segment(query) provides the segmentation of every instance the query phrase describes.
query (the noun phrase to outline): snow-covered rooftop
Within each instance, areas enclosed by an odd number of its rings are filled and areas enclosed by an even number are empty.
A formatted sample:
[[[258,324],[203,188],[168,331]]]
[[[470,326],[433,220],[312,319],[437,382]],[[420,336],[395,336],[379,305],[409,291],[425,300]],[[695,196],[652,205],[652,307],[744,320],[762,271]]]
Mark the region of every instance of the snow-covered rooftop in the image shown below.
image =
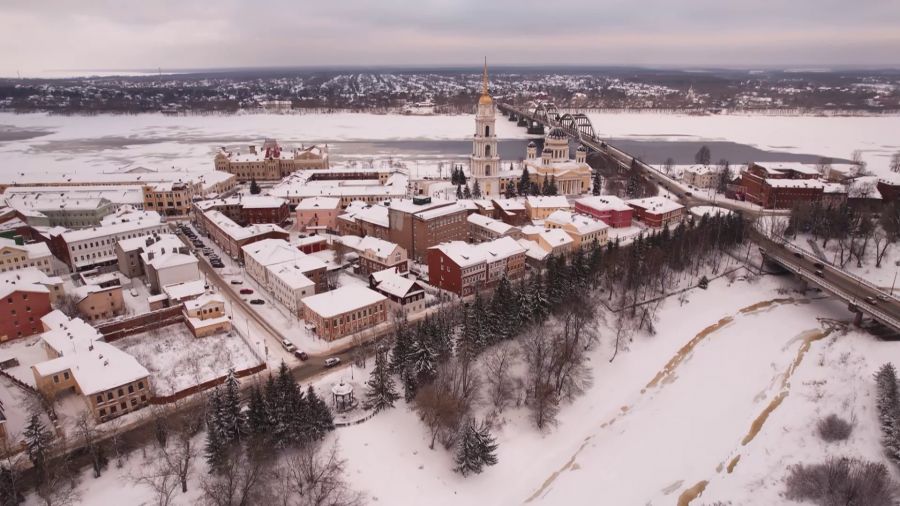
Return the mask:
[[[467,219],[468,223],[476,225],[487,229],[499,235],[507,234],[514,227],[504,222],[479,214],[475,213],[468,216]]]
[[[528,205],[533,208],[567,208],[571,207],[568,200],[565,196],[528,196],[527,201]]]
[[[29,267],[27,268],[0,273],[0,299],[8,295],[17,291],[23,291],[37,293],[49,293],[48,285],[55,285],[62,284],[62,279],[58,277],[52,277],[37,269]]]
[[[579,234],[587,234],[599,231],[610,227],[602,221],[583,215],[561,210],[557,210],[550,215],[545,219],[545,223],[552,223],[561,226],[568,225],[572,225]]]
[[[658,214],[663,214],[676,211],[685,207],[673,200],[658,196],[638,199],[634,199],[627,201],[628,205],[646,210],[646,211]]]
[[[330,291],[304,298],[302,302],[312,311],[324,318],[329,318],[360,309],[385,300],[385,296],[362,285],[346,285]]]
[[[196,280],[164,286],[162,290],[172,301],[179,301],[191,297],[197,296],[205,293],[205,282],[202,280]]]
[[[339,208],[341,199],[333,197],[310,197],[302,200],[297,204],[296,209],[299,210],[310,210],[327,209],[331,210]]]
[[[494,240],[474,245],[461,241],[452,241],[434,246],[430,249],[437,249],[444,253],[449,259],[462,268],[473,266],[480,263],[497,261],[505,259],[517,254],[525,253],[525,249],[510,237],[502,237]]]
[[[370,275],[376,284],[376,289],[380,291],[394,296],[400,298],[407,296],[416,285],[416,281],[397,273],[395,268],[375,272]],[[422,291],[420,288],[415,291]]]
[[[613,211],[628,211],[632,209],[625,201],[618,197],[610,195],[602,195],[600,196],[595,196],[583,197],[576,200],[576,203],[600,211],[612,210]]]

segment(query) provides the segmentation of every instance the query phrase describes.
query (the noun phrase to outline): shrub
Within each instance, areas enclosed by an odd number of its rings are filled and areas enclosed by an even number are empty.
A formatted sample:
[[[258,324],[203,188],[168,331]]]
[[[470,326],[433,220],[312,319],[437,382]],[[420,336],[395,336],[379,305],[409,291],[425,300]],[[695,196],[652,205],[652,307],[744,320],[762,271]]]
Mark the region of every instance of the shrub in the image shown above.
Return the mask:
[[[799,501],[809,500],[821,506],[846,505],[893,506],[896,486],[891,480],[887,469],[883,464],[847,458],[831,458],[823,464],[805,466],[801,464],[790,467],[786,482],[786,498]]]
[[[818,432],[821,438],[827,442],[832,442],[846,440],[850,435],[853,428],[852,424],[834,414],[832,414],[818,421],[817,426]]]

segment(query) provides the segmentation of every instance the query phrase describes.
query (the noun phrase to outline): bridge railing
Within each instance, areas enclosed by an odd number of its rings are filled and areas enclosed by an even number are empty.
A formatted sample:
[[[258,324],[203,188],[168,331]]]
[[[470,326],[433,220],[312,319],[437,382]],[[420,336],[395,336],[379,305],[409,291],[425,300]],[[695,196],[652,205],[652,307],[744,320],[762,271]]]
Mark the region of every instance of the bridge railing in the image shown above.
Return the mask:
[[[835,285],[820,277],[809,274],[809,272],[773,254],[767,253],[766,256],[768,256],[790,271],[798,275],[802,278],[816,284],[849,303],[854,305],[862,311],[868,313],[883,323],[891,326],[896,329],[900,330],[900,321],[877,308],[869,304],[865,305],[858,303],[858,297],[848,293]]]

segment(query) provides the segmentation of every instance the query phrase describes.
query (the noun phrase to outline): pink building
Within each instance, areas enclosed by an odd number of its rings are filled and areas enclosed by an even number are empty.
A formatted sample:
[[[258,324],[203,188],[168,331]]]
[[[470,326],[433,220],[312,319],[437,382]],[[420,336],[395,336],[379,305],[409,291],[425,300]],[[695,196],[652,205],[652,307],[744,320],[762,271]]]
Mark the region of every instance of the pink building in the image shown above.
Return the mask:
[[[575,210],[580,213],[586,214],[602,221],[611,227],[616,228],[630,227],[632,223],[632,218],[634,210],[623,200],[617,197],[609,195],[603,195],[601,196],[592,196],[580,198],[575,201]]]
[[[332,197],[310,197],[299,202],[296,208],[296,222],[301,230],[314,229],[325,229],[336,230],[336,218],[341,212],[340,199]]]

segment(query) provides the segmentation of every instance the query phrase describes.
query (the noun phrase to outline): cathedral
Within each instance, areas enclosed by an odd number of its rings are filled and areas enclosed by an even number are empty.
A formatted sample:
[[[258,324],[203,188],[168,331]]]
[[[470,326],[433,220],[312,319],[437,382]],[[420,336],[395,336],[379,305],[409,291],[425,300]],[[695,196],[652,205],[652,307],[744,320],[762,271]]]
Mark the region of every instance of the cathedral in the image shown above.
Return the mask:
[[[574,161],[569,158],[569,147],[567,134],[558,127],[553,127],[546,135],[541,156],[537,157],[537,146],[533,141],[528,145],[523,167],[528,169],[531,181],[542,187],[546,179],[553,178],[559,195],[578,195],[590,191],[592,171],[586,161],[587,152],[583,145],[578,147]],[[482,83],[482,93],[478,102],[476,114],[476,128],[473,140],[473,150],[470,160],[470,175],[477,182],[483,196],[489,198],[503,196],[507,185],[517,185],[523,170],[502,170],[495,127],[496,123],[496,108],[488,89],[487,64],[485,60]]]

